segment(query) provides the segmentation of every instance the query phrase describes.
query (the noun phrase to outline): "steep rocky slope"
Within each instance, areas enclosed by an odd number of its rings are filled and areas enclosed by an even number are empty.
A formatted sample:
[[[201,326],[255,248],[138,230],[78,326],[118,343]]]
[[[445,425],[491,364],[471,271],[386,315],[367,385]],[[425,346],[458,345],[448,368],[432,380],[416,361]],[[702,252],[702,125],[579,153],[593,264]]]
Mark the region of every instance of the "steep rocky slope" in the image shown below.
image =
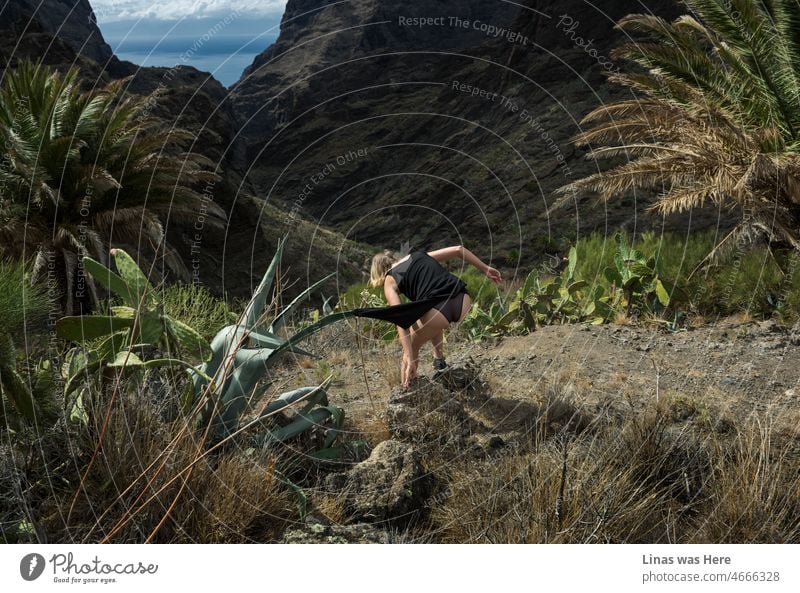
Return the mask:
[[[165,220],[170,242],[177,247],[199,280],[217,292],[244,297],[260,279],[273,254],[278,237],[288,232],[291,236],[286,248],[288,296],[334,270],[339,276],[327,286],[329,295],[337,285],[361,280],[364,261],[369,255],[365,249],[305,220],[303,212],[294,212],[291,217],[243,189],[240,178],[228,163],[236,141],[237,122],[226,89],[209,74],[188,66],[143,68],[117,58],[103,38],[88,0],[69,1],[63,0],[14,0],[0,6],[0,81],[6,67],[12,67],[19,59],[33,59],[61,69],[78,66],[86,87],[101,85],[115,79],[128,78],[124,92],[150,97],[146,113],[164,120],[166,124],[188,129],[196,134],[196,140],[190,149],[208,156],[224,178],[205,192],[227,211],[229,222],[223,230],[215,230],[205,223],[200,205],[197,220],[181,224]],[[314,229],[318,230],[314,257],[309,257]]]
[[[675,3],[565,0],[407,2],[396,0],[354,0],[332,3],[321,0],[288,0],[278,40],[257,57],[230,92],[209,75],[190,67],[142,68],[114,57],[93,20],[88,0],[73,3],[51,0],[38,4],[25,0],[3,5],[0,21],[0,68],[26,55],[60,66],[79,64],[89,84],[129,76],[128,92],[157,96],[150,113],[198,134],[193,148],[216,162],[225,179],[209,192],[229,213],[230,223],[222,233],[205,228],[200,243],[200,279],[215,288],[243,296],[267,261],[281,228],[292,230],[288,257],[311,278],[338,270],[337,287],[360,279],[370,250],[362,243],[395,248],[407,240],[416,248],[463,242],[510,273],[528,270],[546,251],[558,252],[566,242],[592,230],[686,229],[687,217],[655,218],[644,214],[649,195],[628,196],[600,208],[587,196],[578,196],[565,207],[553,210],[554,189],[595,169],[570,142],[581,117],[601,102],[626,97],[627,90],[607,84],[605,73],[621,66],[610,59],[610,50],[623,39],[613,28],[614,21],[634,9],[672,18],[682,10]],[[169,224],[170,236],[188,259],[197,245],[193,226]],[[692,228],[718,223],[717,211],[692,213]],[[315,244],[315,229],[333,228],[339,238]]]
[[[402,239],[423,247],[461,241],[479,248],[481,253],[503,265],[530,264],[560,236],[574,237],[594,229],[682,227],[687,220],[643,217],[646,196],[629,197],[603,208],[582,196],[566,209],[549,212],[555,188],[595,169],[569,142],[582,116],[603,101],[624,97],[628,91],[608,85],[604,72],[620,67],[607,56],[622,37],[612,29],[615,20],[633,10],[674,17],[680,9],[671,2],[630,3],[608,0],[591,3],[580,0],[508,2],[409,2],[366,0],[330,4],[321,0],[289,0],[277,42],[258,57],[233,89],[232,98],[243,144],[233,163],[258,192],[287,205],[296,204],[313,218],[351,237],[394,248]],[[693,224],[706,224],[717,217],[712,211],[705,219],[696,213]]]
[[[35,0],[13,0],[0,7],[1,27],[14,36],[4,35],[4,43],[15,42],[24,42],[37,36],[53,38],[53,44],[44,44],[38,47],[37,57],[54,60],[62,56],[63,46],[93,61],[104,64],[112,59],[113,53],[95,23],[95,18],[89,0],[50,0],[46,3]]]

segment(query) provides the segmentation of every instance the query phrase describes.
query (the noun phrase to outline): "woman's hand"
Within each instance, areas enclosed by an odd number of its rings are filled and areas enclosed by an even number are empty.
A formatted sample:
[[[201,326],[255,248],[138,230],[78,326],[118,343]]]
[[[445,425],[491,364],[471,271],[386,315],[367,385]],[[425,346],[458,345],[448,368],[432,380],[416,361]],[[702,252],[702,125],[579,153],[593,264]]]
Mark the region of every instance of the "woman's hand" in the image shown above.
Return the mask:
[[[496,269],[490,266],[486,269],[485,275],[497,284],[498,284],[502,281],[502,277],[500,272]]]
[[[410,355],[404,354],[402,359],[401,378],[403,388],[408,388],[412,379],[416,378],[417,374],[417,363]]]

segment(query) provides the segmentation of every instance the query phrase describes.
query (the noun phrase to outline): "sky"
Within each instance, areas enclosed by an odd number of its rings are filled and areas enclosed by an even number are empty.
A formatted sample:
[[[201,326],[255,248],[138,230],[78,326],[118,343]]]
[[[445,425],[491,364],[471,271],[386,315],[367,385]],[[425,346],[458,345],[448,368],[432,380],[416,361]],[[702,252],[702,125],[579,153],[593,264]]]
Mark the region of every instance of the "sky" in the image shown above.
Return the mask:
[[[279,33],[279,26],[286,0],[171,0],[156,2],[148,0],[90,0],[99,26],[105,39],[119,58],[143,66],[160,66],[171,67],[177,64],[186,64],[211,73],[226,87],[236,82],[255,57],[273,42]]]
[[[140,19],[157,20],[170,20],[200,18],[222,18],[235,12],[251,17],[281,17],[287,0],[170,0],[166,1],[138,0],[89,0],[99,23]]]

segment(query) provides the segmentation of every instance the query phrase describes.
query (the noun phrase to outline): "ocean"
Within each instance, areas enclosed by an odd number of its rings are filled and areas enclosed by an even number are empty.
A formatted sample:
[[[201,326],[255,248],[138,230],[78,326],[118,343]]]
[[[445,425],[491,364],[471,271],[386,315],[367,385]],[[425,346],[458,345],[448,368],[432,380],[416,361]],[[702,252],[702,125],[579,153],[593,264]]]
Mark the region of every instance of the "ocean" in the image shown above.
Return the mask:
[[[225,86],[229,87],[239,79],[244,69],[278,37],[280,17],[270,19],[250,19],[239,21],[234,20],[228,23],[212,19],[197,19],[182,21],[119,21],[107,23],[98,23],[105,39],[119,58],[143,66],[162,66],[189,65],[210,73]]]

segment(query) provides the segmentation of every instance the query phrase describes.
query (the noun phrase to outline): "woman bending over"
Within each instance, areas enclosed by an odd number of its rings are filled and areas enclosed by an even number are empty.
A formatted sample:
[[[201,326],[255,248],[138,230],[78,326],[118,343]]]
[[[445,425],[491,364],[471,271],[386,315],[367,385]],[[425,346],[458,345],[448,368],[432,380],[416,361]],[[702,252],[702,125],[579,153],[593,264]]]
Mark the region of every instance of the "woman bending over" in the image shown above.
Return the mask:
[[[502,279],[500,272],[482,261],[469,250],[461,245],[439,249],[431,252],[415,251],[400,259],[396,259],[388,250],[373,256],[370,274],[370,284],[375,287],[382,286],[388,303],[390,307],[382,311],[395,311],[394,315],[368,315],[376,317],[395,320],[398,326],[398,332],[403,351],[401,378],[404,387],[408,387],[412,379],[416,377],[420,350],[427,342],[432,342],[434,354],[434,369],[440,370],[446,367],[442,345],[443,331],[451,323],[459,323],[465,318],[471,307],[472,301],[464,282],[444,268],[441,264],[457,258],[472,265],[494,282],[499,283]],[[407,296],[413,302],[400,307],[400,294]]]

